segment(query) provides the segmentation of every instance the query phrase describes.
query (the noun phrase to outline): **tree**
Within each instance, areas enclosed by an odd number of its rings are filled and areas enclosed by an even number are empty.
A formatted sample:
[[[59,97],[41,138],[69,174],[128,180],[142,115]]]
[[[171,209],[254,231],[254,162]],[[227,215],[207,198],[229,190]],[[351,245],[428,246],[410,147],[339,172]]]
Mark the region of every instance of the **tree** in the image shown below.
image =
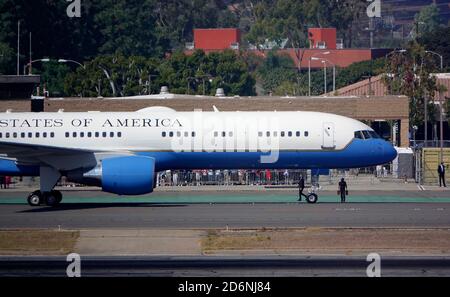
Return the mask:
[[[126,57],[120,54],[100,56],[91,61],[85,63],[85,67],[79,67],[76,72],[68,75],[64,85],[66,93],[76,96],[119,96],[117,97],[149,94],[157,91],[162,86],[168,86],[172,93],[187,94],[199,94],[214,95],[216,88],[223,88],[227,95],[255,95],[254,86],[255,82],[252,76],[248,73],[245,61],[233,51],[228,50],[221,53],[212,53],[207,55],[202,51],[197,51],[192,55],[188,56],[180,51],[176,52],[166,59],[147,58],[140,56]]]
[[[418,42],[427,50],[433,51],[438,53],[443,56],[444,68],[450,68],[450,26],[445,28],[439,28],[432,32],[428,34],[421,36]],[[436,56],[434,58],[437,66],[440,62]]]
[[[430,75],[438,70],[435,63],[430,56],[426,54],[425,49],[419,43],[413,42],[406,47],[406,52],[402,53],[398,53],[391,55],[389,62],[386,63],[385,74],[383,78],[386,85],[391,94],[400,94],[409,97],[410,101],[410,126],[419,125],[424,122],[425,116],[425,103],[428,111],[427,118],[432,121],[434,120],[435,107],[432,100],[439,89],[435,76]]]
[[[435,31],[439,28],[440,22],[439,11],[439,7],[435,4],[431,4],[431,5],[423,7],[419,13],[415,15],[415,22],[418,29],[418,33],[419,37],[426,35]]]
[[[4,73],[5,74],[9,73],[7,72],[12,72],[11,66],[13,65],[13,57],[14,53],[12,49],[5,43],[0,42],[0,74]]]

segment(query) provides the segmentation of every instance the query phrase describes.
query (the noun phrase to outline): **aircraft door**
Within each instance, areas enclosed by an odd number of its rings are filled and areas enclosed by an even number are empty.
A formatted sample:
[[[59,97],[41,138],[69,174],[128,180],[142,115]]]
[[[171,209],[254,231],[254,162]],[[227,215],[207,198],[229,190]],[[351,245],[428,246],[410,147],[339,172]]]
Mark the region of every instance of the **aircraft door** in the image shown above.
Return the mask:
[[[333,123],[328,122],[323,124],[323,141],[322,148],[325,149],[335,149],[335,128],[334,123]]]

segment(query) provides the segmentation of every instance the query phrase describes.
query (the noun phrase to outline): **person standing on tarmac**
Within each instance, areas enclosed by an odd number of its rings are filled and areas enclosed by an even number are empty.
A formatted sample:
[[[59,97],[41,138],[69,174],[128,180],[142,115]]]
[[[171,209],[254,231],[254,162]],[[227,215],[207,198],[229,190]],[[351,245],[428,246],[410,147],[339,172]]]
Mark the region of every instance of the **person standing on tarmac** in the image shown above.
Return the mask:
[[[444,187],[446,187],[445,178],[445,166],[443,162],[441,162],[441,163],[438,167],[439,181],[439,187],[443,186],[442,185],[442,183]]]
[[[346,183],[344,178],[341,178],[341,181],[339,183],[339,191],[341,198],[341,203],[345,203],[347,193],[348,193],[347,183]]]
[[[298,186],[299,190],[299,197],[298,201],[301,201],[302,200],[302,196],[306,198],[304,199],[307,199],[307,197],[304,193],[303,195],[303,191],[305,187],[305,183],[303,175],[301,175],[300,178]]]

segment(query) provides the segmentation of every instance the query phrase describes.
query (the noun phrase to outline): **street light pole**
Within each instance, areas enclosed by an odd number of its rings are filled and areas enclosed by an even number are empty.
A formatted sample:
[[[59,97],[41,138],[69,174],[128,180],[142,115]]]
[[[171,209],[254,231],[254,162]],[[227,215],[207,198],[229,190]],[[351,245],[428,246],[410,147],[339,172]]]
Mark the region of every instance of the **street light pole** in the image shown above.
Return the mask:
[[[308,94],[309,98],[311,95],[311,56],[308,61],[308,85],[309,89]]]
[[[322,60],[322,62],[324,66],[324,95],[326,95],[327,91],[327,76],[326,65],[326,61]]]
[[[17,76],[21,75],[20,74],[20,23],[22,22],[18,21],[18,26],[17,43]]]
[[[32,61],[31,61],[23,67],[25,68],[23,70],[24,76],[26,73],[26,68],[29,67],[31,68],[32,63],[39,62],[48,62],[51,60],[47,58],[43,59],[39,59]],[[29,71],[29,75],[31,75],[31,71]]]
[[[440,69],[443,70],[443,56],[436,52],[432,51],[426,50],[425,53],[436,55],[440,58]]]
[[[60,59],[58,59],[58,63],[74,63],[80,66],[85,69],[86,68],[85,65],[81,64],[81,63],[74,60]]]

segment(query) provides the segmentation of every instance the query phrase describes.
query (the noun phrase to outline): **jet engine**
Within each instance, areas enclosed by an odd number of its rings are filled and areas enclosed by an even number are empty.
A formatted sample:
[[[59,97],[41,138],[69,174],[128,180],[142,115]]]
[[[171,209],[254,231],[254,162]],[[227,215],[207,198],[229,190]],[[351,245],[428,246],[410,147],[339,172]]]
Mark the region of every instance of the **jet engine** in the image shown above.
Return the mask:
[[[68,180],[73,182],[95,186],[101,186],[103,191],[120,195],[139,195],[153,192],[155,173],[155,159],[142,156],[124,156],[122,157],[114,157],[101,160],[96,167],[87,172],[79,171],[69,172],[67,175]]]

